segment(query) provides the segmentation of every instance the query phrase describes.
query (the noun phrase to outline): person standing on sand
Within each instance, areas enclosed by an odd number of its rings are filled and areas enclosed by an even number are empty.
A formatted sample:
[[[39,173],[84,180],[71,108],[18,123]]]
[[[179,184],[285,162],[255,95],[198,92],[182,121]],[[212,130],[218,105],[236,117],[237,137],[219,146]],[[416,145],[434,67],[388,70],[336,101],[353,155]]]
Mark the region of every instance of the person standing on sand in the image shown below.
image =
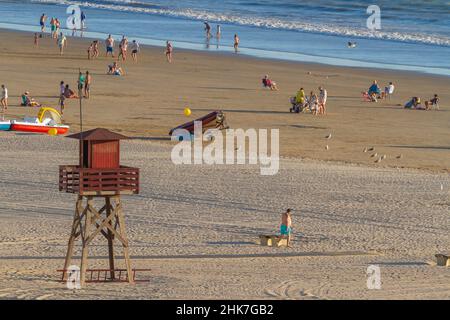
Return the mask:
[[[99,55],[99,53],[98,40],[94,40],[96,41],[93,41],[93,52],[92,57],[97,58]]]
[[[111,53],[111,55],[114,59],[113,46],[114,48],[114,40],[110,34],[106,40],[105,39],[106,48],[106,52],[105,57],[109,56],[108,55],[108,53]]]
[[[88,60],[92,59],[90,58],[93,57],[93,51],[94,43],[92,42],[89,46],[87,50]]]
[[[166,41],[166,54],[167,62],[172,63],[173,52],[173,48],[172,44],[168,41]]]
[[[206,22],[204,22],[205,26],[206,37],[209,39],[211,36],[211,27],[208,22],[204,21]]]
[[[291,209],[287,209],[285,213],[282,214],[281,218],[280,233],[282,238],[286,238],[287,240],[287,246],[290,247],[292,228],[292,216]]]
[[[34,33],[34,46],[37,47],[39,46],[39,37],[38,33]]]
[[[64,49],[67,45],[67,39],[65,35],[61,32],[59,37],[58,40],[58,44],[60,52],[60,55],[63,55],[64,51]]]
[[[43,13],[40,18],[40,22],[41,32],[44,32],[45,30],[45,24],[47,17],[45,14],[46,13]]]
[[[119,50],[120,50],[119,54],[117,58],[119,61],[119,59],[122,55],[122,61],[125,61],[127,56],[128,40],[124,35],[119,45]]]
[[[235,34],[234,37],[234,45],[235,53],[239,52],[238,51],[239,44],[240,40],[237,34]]]
[[[1,87],[2,89],[0,103],[2,107],[2,112],[5,112],[8,108],[8,90],[4,84],[2,84]]]
[[[219,25],[217,25],[216,34],[216,38],[219,39],[220,39],[221,35],[221,26]]]
[[[319,92],[320,90],[319,97],[319,107],[320,113],[325,115],[326,113],[327,92],[327,91],[328,90],[324,89],[321,85],[321,87],[319,87]]]
[[[86,71],[85,77],[84,92],[84,97],[87,99],[91,98],[90,97],[90,87],[92,82],[92,78],[89,72],[90,71]]]
[[[135,63],[136,61],[137,63],[137,54],[140,50],[139,43],[135,40],[133,40],[131,46],[131,55]]]

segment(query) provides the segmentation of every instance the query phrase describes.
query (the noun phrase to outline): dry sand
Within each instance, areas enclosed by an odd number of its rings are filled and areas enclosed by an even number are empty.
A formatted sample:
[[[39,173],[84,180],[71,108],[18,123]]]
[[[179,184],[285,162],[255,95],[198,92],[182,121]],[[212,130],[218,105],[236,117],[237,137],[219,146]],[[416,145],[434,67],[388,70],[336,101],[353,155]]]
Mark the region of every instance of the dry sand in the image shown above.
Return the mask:
[[[0,225],[0,298],[40,298],[99,299],[103,298],[188,299],[252,298],[339,299],[450,298],[450,268],[434,266],[434,254],[448,250],[450,241],[448,206],[450,179],[447,174],[435,174],[409,169],[383,169],[305,160],[282,160],[280,173],[275,176],[260,176],[258,166],[175,166],[170,160],[170,148],[161,142],[134,140],[123,142],[123,164],[141,167],[142,189],[140,195],[124,197],[123,201],[134,267],[152,269],[140,276],[151,281],[134,285],[118,284],[88,284],[84,289],[73,292],[57,281],[59,276],[56,270],[62,268],[76,197],[72,194],[58,193],[58,164],[76,164],[76,140],[8,133],[1,138],[0,179],[1,216]],[[276,233],[281,210],[286,207],[294,207],[294,247],[290,249],[263,247],[255,244],[258,234]],[[105,242],[97,241],[90,248],[90,267],[107,268],[107,248]],[[382,290],[368,290],[366,286],[366,269],[372,264],[381,266]]]
[[[28,90],[41,102],[56,106],[59,80],[64,80],[74,85],[78,66],[94,73],[93,98],[85,103],[86,128],[101,126],[135,136],[133,140],[123,142],[122,164],[141,167],[141,195],[123,197],[134,267],[153,269],[141,276],[151,281],[134,285],[118,284],[89,284],[84,289],[73,292],[57,281],[59,275],[55,270],[62,268],[75,202],[75,195],[58,193],[58,164],[77,164],[76,141],[64,138],[10,133],[1,133],[0,182],[0,298],[43,299],[91,299],[112,298],[177,299],[278,298],[311,299],[450,298],[450,269],[434,266],[434,254],[449,251],[450,236],[449,195],[450,179],[447,173],[437,172],[447,170],[450,162],[448,129],[450,114],[445,102],[450,100],[449,79],[406,73],[297,64],[176,50],[174,65],[165,64],[161,48],[144,48],[140,64],[125,63],[127,75],[121,78],[104,75],[109,60],[86,61],[84,41],[70,39],[67,54],[60,58],[53,43],[44,38],[39,49],[33,49],[31,35],[1,31],[0,36],[0,80],[8,85],[11,97],[10,116],[34,115],[38,110],[14,105],[22,91]],[[215,109],[226,109],[232,127],[281,128],[282,159],[279,175],[261,176],[256,166],[174,166],[170,160],[170,143],[158,140],[166,136],[170,128],[186,120],[181,112],[188,104],[196,117]],[[288,114],[288,98],[300,86],[311,89],[324,84],[329,92],[329,115],[325,117]],[[293,249],[261,247],[255,244],[258,234],[277,232],[281,211],[287,207],[295,208]],[[383,83],[394,80],[399,90],[391,103],[368,104],[360,102],[359,92],[365,89],[374,78]],[[396,105],[418,92],[427,97],[436,91],[441,94],[443,110],[434,112],[406,111]],[[361,151],[371,145],[390,156],[381,166],[429,168],[433,171],[372,166],[374,161]],[[367,290],[365,269],[372,264],[381,266],[382,290]],[[107,244],[97,241],[91,248],[90,267],[106,267]],[[278,93],[260,89],[260,77],[268,72],[282,88]],[[73,125],[72,132],[76,132],[77,102],[69,101],[65,120]],[[324,135],[333,132],[333,139],[324,143]],[[399,153],[405,154],[401,162],[394,158]],[[328,153],[323,147],[330,144]]]

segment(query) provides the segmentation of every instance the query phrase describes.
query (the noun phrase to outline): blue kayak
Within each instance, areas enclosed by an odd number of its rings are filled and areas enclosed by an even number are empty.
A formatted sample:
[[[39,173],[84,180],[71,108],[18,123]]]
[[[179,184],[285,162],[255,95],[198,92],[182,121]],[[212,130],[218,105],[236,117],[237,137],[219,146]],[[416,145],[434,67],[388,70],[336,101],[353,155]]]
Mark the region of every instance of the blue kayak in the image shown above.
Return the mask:
[[[5,120],[7,121],[0,121],[0,131],[6,131],[10,130],[11,124],[10,120]]]

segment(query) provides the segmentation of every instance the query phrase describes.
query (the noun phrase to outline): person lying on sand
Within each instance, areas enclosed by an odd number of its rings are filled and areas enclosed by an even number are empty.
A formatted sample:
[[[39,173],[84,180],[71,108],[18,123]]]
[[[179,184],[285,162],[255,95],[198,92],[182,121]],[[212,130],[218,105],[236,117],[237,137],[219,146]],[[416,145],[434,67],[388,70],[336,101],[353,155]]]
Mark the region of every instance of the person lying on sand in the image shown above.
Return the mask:
[[[70,89],[68,84],[66,84],[64,92],[64,94],[63,94],[65,98],[69,99],[73,98],[77,99],[78,97],[78,96],[74,91]]]
[[[287,240],[287,246],[290,247],[292,227],[292,216],[291,209],[287,209],[281,216],[281,221],[280,230],[281,238],[286,238]]]
[[[439,110],[439,98],[437,94],[434,94],[434,97],[431,99],[427,101],[425,101],[425,109],[427,110],[431,110],[433,106],[434,106],[436,110]]]
[[[125,74],[124,70],[120,67],[118,66],[117,62],[112,63],[114,64],[108,66],[108,70],[107,74],[112,75],[114,75],[121,76]]]
[[[421,101],[420,97],[412,97],[411,100],[406,103],[404,107],[406,109],[420,109],[420,105]]]
[[[277,86],[275,82],[269,79],[268,75],[265,75],[263,79],[262,78],[262,83],[265,89],[266,88],[270,88],[268,89],[273,90],[278,91],[278,90]]]
[[[24,91],[26,92],[21,96],[21,106],[38,107],[42,106],[41,105],[31,97],[28,91]]]

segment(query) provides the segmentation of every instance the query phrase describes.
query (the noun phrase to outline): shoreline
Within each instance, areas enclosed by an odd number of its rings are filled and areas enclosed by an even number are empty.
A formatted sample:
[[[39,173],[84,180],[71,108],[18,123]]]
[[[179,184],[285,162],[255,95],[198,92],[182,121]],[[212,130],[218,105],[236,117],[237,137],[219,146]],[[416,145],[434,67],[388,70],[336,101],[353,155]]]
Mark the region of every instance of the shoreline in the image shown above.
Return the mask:
[[[419,75],[413,72],[339,67],[319,64],[272,60],[232,54],[175,48],[175,63],[168,65],[160,47],[141,45],[140,62],[136,65],[129,61],[124,64],[127,74],[121,79],[104,76],[106,66],[110,58],[104,59],[102,43],[100,47],[101,54],[98,60],[87,60],[84,53],[90,38],[69,37],[69,46],[64,56],[58,57],[56,45],[47,37],[41,38],[41,48],[32,48],[32,37],[29,32],[0,29],[0,36],[3,41],[0,57],[7,57],[0,65],[6,67],[5,78],[11,73],[16,88],[24,85],[20,72],[27,72],[27,67],[38,68],[37,75],[32,74],[24,89],[30,89],[44,103],[56,107],[57,97],[53,95],[60,79],[65,79],[74,85],[75,71],[79,68],[92,70],[94,75],[94,87],[92,103],[85,99],[86,109],[85,129],[102,126],[136,137],[142,137],[148,140],[166,136],[170,128],[187,121],[181,110],[188,104],[194,113],[190,120],[216,109],[223,109],[229,118],[233,128],[280,128],[280,156],[289,159],[307,159],[362,165],[370,167],[410,168],[435,172],[449,172],[450,160],[446,155],[450,149],[450,140],[446,135],[445,120],[449,116],[446,102],[450,100],[450,94],[444,91],[450,78],[433,75]],[[330,114],[324,117],[314,117],[308,114],[289,114],[289,97],[294,94],[299,86],[314,90],[319,85],[325,85],[328,90]],[[361,103],[358,92],[375,79],[399,83],[399,95],[393,102]],[[441,112],[410,111],[396,106],[416,92],[433,92],[437,89],[442,99]],[[390,160],[379,165],[373,164],[370,158],[360,156],[361,150],[373,144],[384,153],[389,154]],[[259,87],[259,77],[268,72],[281,86],[280,92],[267,92]],[[78,127],[76,101],[69,102],[65,118],[73,133]],[[34,115],[38,110],[12,106],[8,114],[17,117]],[[331,130],[338,141],[336,147],[334,137],[330,144],[331,152],[325,152],[323,137]],[[22,89],[13,89],[10,84],[11,105]],[[402,152],[409,155],[407,161],[395,161],[394,157]],[[355,136],[352,131],[369,130],[368,135]],[[431,137],[425,137],[419,142],[414,136],[419,137],[425,133]],[[124,103],[128,108],[110,106]],[[49,67],[38,66],[43,60]],[[109,110],[108,114],[101,112],[102,107]],[[296,135],[308,137],[298,141]],[[50,89],[43,82],[53,83]],[[377,136],[379,131],[384,135],[383,139]],[[405,134],[404,130],[412,130],[411,134]],[[198,82],[191,82],[193,75]],[[394,129],[399,123],[402,128]]]

